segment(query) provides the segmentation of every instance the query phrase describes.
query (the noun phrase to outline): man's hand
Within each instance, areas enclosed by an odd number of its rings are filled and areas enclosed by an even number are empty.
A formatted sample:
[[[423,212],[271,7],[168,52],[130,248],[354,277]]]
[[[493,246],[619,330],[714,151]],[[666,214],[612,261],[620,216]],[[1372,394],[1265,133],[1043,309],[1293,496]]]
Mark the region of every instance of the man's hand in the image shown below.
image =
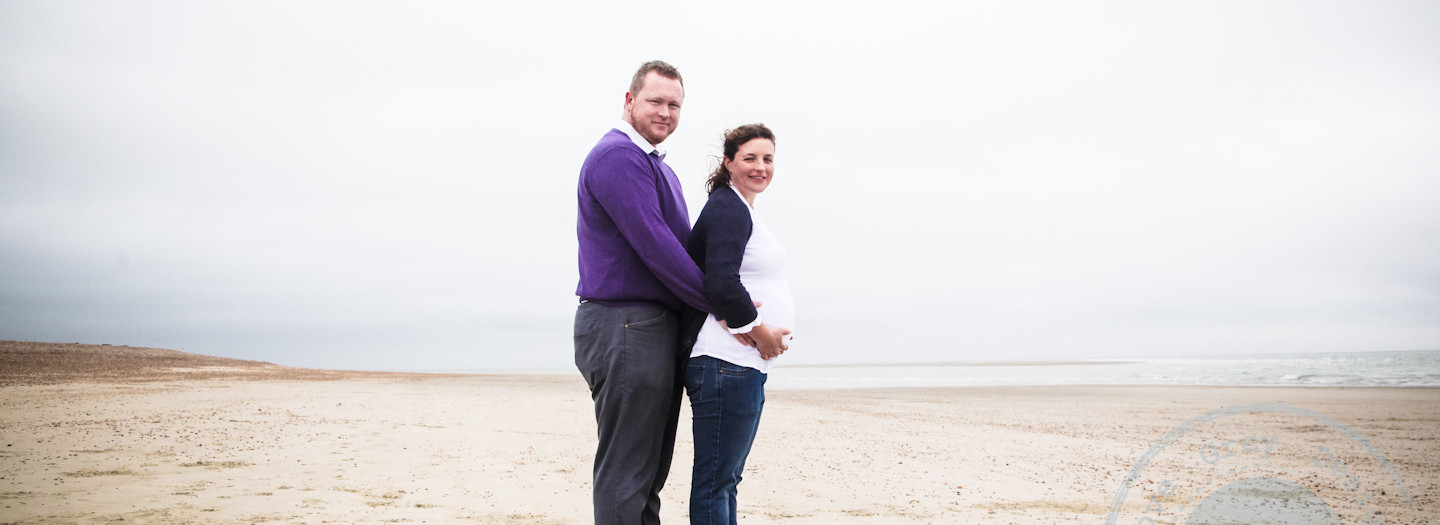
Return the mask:
[[[754,328],[749,334],[756,343],[756,347],[763,359],[768,360],[777,357],[788,349],[786,342],[791,331],[787,329],[772,328],[762,323]]]

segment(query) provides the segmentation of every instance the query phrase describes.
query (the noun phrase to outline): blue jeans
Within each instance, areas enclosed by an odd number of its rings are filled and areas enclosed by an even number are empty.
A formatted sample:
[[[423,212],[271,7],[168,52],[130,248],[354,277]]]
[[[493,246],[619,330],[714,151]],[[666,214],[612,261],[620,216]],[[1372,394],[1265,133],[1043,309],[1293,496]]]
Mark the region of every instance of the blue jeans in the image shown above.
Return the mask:
[[[689,359],[685,376],[685,385],[692,407],[695,450],[690,507],[691,525],[712,524],[737,524],[736,497],[745,462],[755,438],[764,401],[765,374],[757,370],[706,356]]]

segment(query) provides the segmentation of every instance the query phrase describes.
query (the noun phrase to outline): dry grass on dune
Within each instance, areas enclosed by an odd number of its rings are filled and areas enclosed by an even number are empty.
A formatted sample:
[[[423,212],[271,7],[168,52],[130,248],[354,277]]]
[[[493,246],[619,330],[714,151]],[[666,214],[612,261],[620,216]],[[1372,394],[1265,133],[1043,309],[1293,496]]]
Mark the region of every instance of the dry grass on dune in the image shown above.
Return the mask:
[[[72,343],[46,343],[11,341],[0,341],[0,386],[86,382],[149,382],[183,380],[227,379],[276,380],[329,380],[371,376],[402,377],[407,374],[322,370],[287,367],[264,362],[214,357],[163,349]]]

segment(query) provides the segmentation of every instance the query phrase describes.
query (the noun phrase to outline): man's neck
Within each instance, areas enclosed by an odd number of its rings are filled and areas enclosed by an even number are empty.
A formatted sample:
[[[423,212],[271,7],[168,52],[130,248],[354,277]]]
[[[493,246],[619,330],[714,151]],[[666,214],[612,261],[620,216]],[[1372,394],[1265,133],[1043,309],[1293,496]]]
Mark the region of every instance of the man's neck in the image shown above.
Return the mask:
[[[640,149],[648,154],[653,151],[663,155],[667,152],[657,144],[652,144],[636,130],[634,126],[627,120],[622,118],[621,122],[614,127],[625,133]]]

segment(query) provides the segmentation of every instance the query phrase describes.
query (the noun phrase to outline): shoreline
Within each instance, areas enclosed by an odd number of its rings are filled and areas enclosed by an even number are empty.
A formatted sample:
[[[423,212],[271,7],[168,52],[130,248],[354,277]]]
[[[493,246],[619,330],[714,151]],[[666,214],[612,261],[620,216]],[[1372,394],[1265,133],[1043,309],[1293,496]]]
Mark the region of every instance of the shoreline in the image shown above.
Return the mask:
[[[1079,360],[848,364],[784,364],[772,370],[766,388],[779,390],[930,387],[934,386],[1119,385],[1181,386],[1315,387],[1440,388],[1440,351],[1407,352],[1331,353],[1290,355],[1187,357],[1114,360]],[[574,369],[555,368],[539,370],[444,370],[435,372],[555,375],[574,375]]]
[[[1111,360],[1048,360],[1026,361],[985,361],[963,362],[932,362],[910,363],[875,363],[869,364],[853,363],[831,364],[800,364],[786,365],[786,368],[886,368],[909,367],[1004,367],[1012,366],[1019,367],[1034,366],[1038,367],[1053,366],[1078,366],[1135,364],[1144,362],[1136,359]]]

